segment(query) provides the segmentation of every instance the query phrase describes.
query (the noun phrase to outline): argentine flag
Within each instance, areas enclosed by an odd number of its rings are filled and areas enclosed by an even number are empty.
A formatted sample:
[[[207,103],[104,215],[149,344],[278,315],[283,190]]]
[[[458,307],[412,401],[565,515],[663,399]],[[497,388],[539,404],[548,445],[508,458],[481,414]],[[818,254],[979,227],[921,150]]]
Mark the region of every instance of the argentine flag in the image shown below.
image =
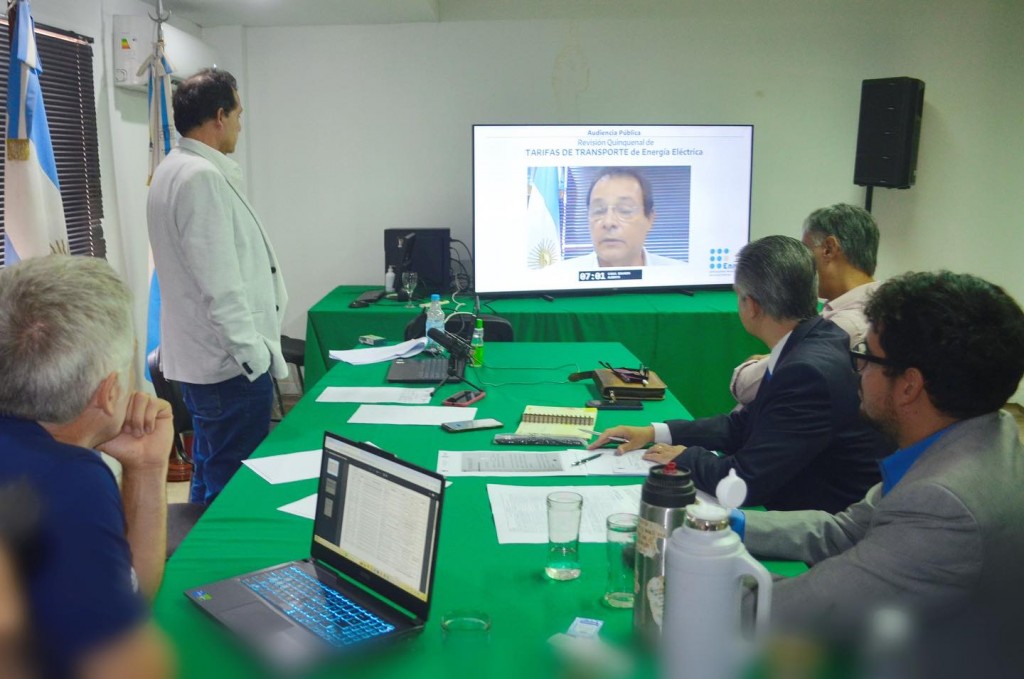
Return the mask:
[[[541,269],[558,261],[561,256],[559,229],[561,223],[559,193],[559,167],[537,167],[531,169],[529,180],[529,193],[527,211],[528,264],[531,269]]]
[[[42,69],[35,42],[34,25],[28,0],[18,0],[11,21],[13,27],[8,88],[6,146],[7,150],[4,171],[5,264],[10,265],[23,259],[55,253],[69,253],[65,219],[55,163],[39,80]]]
[[[154,51],[138,70],[137,75],[148,72],[149,139],[149,173],[147,181],[148,186],[158,165],[170,152],[175,142],[175,135],[171,120],[173,115],[171,74],[175,71],[166,57],[162,35],[158,34],[154,47]],[[147,314],[147,326],[146,353],[147,357],[160,343],[160,324],[161,302],[159,283],[150,248],[149,259],[150,287]],[[145,367],[145,379],[152,381],[147,360]]]

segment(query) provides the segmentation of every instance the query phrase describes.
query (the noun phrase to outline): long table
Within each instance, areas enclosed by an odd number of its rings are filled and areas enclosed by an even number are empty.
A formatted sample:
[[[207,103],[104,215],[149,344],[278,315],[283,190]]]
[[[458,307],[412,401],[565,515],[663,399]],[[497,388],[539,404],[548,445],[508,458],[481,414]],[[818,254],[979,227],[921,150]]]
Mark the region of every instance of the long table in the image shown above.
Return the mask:
[[[631,610],[611,610],[600,604],[605,582],[604,544],[581,544],[582,577],[572,582],[550,582],[543,575],[545,545],[498,545],[486,490],[487,482],[535,485],[638,484],[639,478],[603,477],[516,478],[494,479],[457,477],[446,491],[435,585],[435,599],[425,632],[383,653],[346,665],[345,675],[374,678],[449,677],[439,624],[442,612],[460,607],[486,610],[493,620],[489,664],[477,676],[488,678],[551,676],[545,639],[557,632],[564,632],[577,615],[605,620],[601,637],[627,648],[631,641]],[[156,620],[176,644],[183,678],[264,677],[264,670],[217,625],[183,596],[184,589],[308,555],[313,522],[275,510],[280,506],[316,492],[315,480],[270,485],[250,470],[243,467],[214,502],[168,563],[163,585],[154,607]],[[356,440],[367,440],[401,457],[433,470],[439,449],[460,450],[488,449],[495,430],[448,435],[437,427],[346,424],[358,405],[315,402],[325,387],[383,385],[387,364],[359,366],[337,365],[313,387],[253,454],[257,457],[320,448],[325,429]],[[468,377],[486,388],[487,396],[478,403],[477,417],[495,417],[507,426],[500,431],[514,431],[525,405],[578,406],[594,396],[592,384],[566,382],[566,374],[600,359],[628,363],[637,359],[616,343],[518,343],[488,345],[487,368],[469,369]],[[672,417],[690,417],[685,408],[670,393],[664,401],[648,403],[643,411],[599,411],[598,430],[617,424],[641,424]],[[767,562],[772,571],[789,576],[803,570],[803,564]],[[435,404],[465,385],[447,385],[432,397]],[[649,657],[641,654],[638,676],[653,676]],[[342,676],[337,666],[315,676]]]
[[[695,416],[701,417],[729,411],[735,404],[727,389],[733,367],[751,355],[768,351],[762,343],[745,332],[738,318],[735,295],[729,291],[697,291],[692,297],[676,293],[636,293],[557,298],[550,302],[538,297],[489,300],[481,311],[502,316],[511,322],[517,342],[620,342],[646,365],[653,368]],[[395,341],[402,340],[405,326],[421,310],[405,308],[404,303],[385,299],[366,308],[353,309],[348,306],[360,293],[372,289],[365,286],[342,286],[334,289],[310,309],[307,319],[305,367],[306,384],[314,384],[334,362],[328,356],[329,350],[353,348],[361,334],[376,334]],[[472,299],[464,297],[462,310],[472,311]]]

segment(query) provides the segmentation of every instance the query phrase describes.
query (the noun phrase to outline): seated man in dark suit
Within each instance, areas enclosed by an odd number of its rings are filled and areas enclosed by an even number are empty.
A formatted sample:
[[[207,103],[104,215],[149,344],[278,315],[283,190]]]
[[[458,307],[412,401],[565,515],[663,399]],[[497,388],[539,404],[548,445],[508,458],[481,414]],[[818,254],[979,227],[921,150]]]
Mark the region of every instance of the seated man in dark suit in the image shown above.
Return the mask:
[[[774,625],[798,626],[820,632],[824,626],[855,634],[881,609],[910,616],[911,627],[930,643],[920,657],[920,676],[1021,676],[1022,667],[998,653],[1013,648],[1020,663],[1021,570],[1024,565],[1024,451],[1014,418],[999,408],[1013,395],[1024,372],[1024,311],[1001,289],[974,276],[945,273],[910,273],[883,283],[866,305],[870,326],[865,344],[852,351],[861,379],[864,415],[894,438],[900,449],[881,462],[883,481],[869,490],[865,498],[835,516],[820,512],[746,512],[745,543],[756,557],[808,561],[812,569],[797,577],[775,583],[771,611]]]
[[[734,285],[738,300],[739,316],[746,330],[772,348],[767,373],[753,403],[735,412],[694,421],[676,420],[644,427],[617,426],[605,431],[590,448],[600,447],[613,436],[626,438],[619,453],[653,444],[644,458],[690,468],[696,488],[714,494],[717,483],[733,468],[748,485],[747,503],[779,509],[819,509],[836,513],[858,498],[879,479],[876,460],[892,450],[891,444],[858,417],[859,403],[856,376],[849,364],[849,336],[834,324],[816,315],[817,278],[812,253],[798,240],[784,236],[770,236],[748,244],[739,253]]]

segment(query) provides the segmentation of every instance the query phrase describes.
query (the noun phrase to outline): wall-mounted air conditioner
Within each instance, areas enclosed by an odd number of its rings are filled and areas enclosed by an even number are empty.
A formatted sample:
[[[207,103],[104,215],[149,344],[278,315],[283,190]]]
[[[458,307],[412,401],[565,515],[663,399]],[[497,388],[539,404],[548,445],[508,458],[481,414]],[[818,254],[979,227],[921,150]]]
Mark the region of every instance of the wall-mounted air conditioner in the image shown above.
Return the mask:
[[[138,70],[152,53],[158,26],[150,17],[142,15],[113,15],[112,27],[113,80],[116,86],[146,91],[148,78],[147,74],[138,75]],[[192,35],[165,23],[163,27],[165,54],[173,69],[172,78],[175,82],[183,80],[203,68],[214,66],[218,56],[211,47]]]

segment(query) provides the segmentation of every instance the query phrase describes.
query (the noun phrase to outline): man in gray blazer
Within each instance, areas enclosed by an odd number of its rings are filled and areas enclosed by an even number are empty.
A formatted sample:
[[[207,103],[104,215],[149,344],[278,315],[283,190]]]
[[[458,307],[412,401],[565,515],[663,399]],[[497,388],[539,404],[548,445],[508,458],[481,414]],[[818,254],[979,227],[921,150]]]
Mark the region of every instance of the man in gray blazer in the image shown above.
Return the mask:
[[[1009,667],[990,653],[970,653],[971,649],[991,649],[1008,630],[1021,629],[1021,574],[1024,564],[1024,453],[1013,417],[999,409],[1015,391],[1024,372],[1024,312],[1002,289],[973,276],[944,273],[908,273],[883,284],[868,302],[866,313],[870,326],[865,343],[850,352],[861,378],[862,413],[897,442],[899,449],[881,462],[883,480],[860,501],[837,515],[817,511],[745,513],[745,544],[756,557],[806,561],[811,567],[807,573],[775,583],[771,616],[777,625],[853,632],[869,625],[881,609],[894,609],[935,641],[921,660],[935,661],[939,672],[964,670],[956,664],[968,657],[973,676],[997,676]]]
[[[243,192],[241,168],[226,155],[234,152],[240,130],[241,106],[234,77],[225,71],[206,69],[179,85],[174,96],[174,121],[182,139],[154,172],[147,207],[149,234],[161,288],[161,366],[167,378],[181,383],[184,401],[192,415],[194,428],[192,502],[210,503],[242,463],[268,433],[272,403],[272,375],[280,379],[289,373],[280,348],[281,325],[287,299],[281,268],[264,227]]]

